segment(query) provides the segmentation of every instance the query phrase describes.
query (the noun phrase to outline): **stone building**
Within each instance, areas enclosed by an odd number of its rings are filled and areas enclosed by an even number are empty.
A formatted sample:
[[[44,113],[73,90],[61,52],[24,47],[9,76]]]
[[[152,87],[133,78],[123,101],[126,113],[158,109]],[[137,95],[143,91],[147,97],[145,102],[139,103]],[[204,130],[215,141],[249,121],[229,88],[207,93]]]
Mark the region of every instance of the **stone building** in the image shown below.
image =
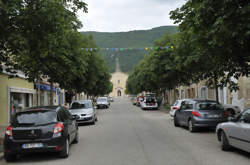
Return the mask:
[[[235,82],[238,82],[239,88],[239,90],[235,92],[233,91],[231,92],[227,87],[221,88],[218,89],[218,94],[219,102],[223,104],[231,104],[237,106],[239,106],[242,110],[246,108],[250,108],[250,78],[246,77],[240,77],[239,80],[235,80]],[[168,103],[170,104],[174,103],[174,101],[178,99],[191,98],[200,98],[216,100],[215,90],[207,87],[205,81],[201,81],[200,83],[189,85],[191,86],[181,86],[175,89],[176,90],[171,90],[167,92],[168,98]]]
[[[112,74],[111,82],[113,83],[113,90],[109,95],[109,96],[114,97],[124,97],[125,95],[126,83],[128,76],[126,73],[121,72],[118,57],[116,60],[116,72]]]

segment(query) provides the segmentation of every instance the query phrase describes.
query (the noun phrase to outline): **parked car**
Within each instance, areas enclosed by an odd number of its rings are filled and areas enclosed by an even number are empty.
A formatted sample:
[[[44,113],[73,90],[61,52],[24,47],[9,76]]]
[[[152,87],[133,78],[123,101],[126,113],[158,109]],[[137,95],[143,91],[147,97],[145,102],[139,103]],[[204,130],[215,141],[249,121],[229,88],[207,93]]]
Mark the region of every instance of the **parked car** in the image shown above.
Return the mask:
[[[130,100],[133,105],[136,105],[137,101],[137,97],[131,97]]]
[[[144,101],[144,96],[139,96],[138,98],[137,96],[136,104],[137,106],[141,106],[141,102]]]
[[[141,103],[141,109],[145,110],[148,109],[153,109],[157,110],[158,108],[158,106],[157,101],[155,97],[144,97],[144,99]]]
[[[180,100],[176,100],[174,104],[171,106],[170,111],[170,116],[173,117],[174,117],[176,110],[177,110],[181,107],[181,103],[184,101],[187,101],[189,99],[182,99]]]
[[[96,101],[96,104],[97,108],[109,108],[110,104],[108,101],[108,98],[106,97],[98,97]]]
[[[88,123],[95,124],[95,123],[97,120],[96,110],[94,106],[93,107],[93,102],[90,100],[80,100],[76,101],[73,101],[70,106],[69,112],[74,116],[78,116],[77,123]]]
[[[183,101],[181,107],[175,112],[174,119],[174,125],[177,126],[187,126],[190,132],[193,132],[198,128],[206,127],[211,128],[216,128],[217,124],[226,121],[228,115],[229,114],[225,113],[224,109],[221,104],[215,101],[210,100],[206,100],[192,99],[193,100]]]
[[[110,102],[114,102],[113,97],[108,97],[109,101]]]
[[[229,121],[227,122],[221,123],[217,126],[216,131],[217,136],[219,141],[221,142],[221,146],[222,150],[226,151],[230,149],[232,147],[238,148],[245,151],[250,152],[250,139],[249,141],[250,133],[250,109],[245,109],[241,114],[234,118],[230,117]]]
[[[231,115],[231,117],[239,115],[241,113],[241,109],[237,106],[232,105],[228,104],[223,104],[223,106],[226,112],[227,111],[229,115],[230,117]]]
[[[69,147],[71,143],[78,143],[79,138],[78,133],[78,126],[76,122],[76,118],[71,115],[69,111],[60,106],[49,106],[45,107],[35,107],[27,109],[21,112],[16,113],[13,118],[11,125],[6,129],[4,141],[4,157],[6,161],[12,161],[16,159],[17,155],[21,153],[21,154],[37,152],[59,152],[60,156],[64,158],[69,157]]]

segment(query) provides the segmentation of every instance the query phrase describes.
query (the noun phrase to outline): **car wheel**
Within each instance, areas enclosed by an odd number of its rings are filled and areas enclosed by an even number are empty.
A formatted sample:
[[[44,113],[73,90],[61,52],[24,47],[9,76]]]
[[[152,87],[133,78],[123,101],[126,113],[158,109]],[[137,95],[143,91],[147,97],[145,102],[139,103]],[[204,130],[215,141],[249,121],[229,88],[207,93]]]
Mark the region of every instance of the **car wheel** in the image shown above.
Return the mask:
[[[73,142],[73,144],[77,144],[79,141],[79,134],[78,129],[75,137],[75,138]]]
[[[195,132],[195,127],[193,126],[193,122],[191,118],[188,122],[188,128],[190,132]]]
[[[175,127],[179,127],[180,126],[178,122],[178,120],[176,116],[174,116],[174,125]]]
[[[225,133],[222,131],[221,134],[221,138],[220,136],[221,142],[221,148],[223,151],[227,151],[230,150],[231,147],[229,143]]]
[[[64,146],[61,152],[60,153],[60,157],[63,158],[67,158],[69,155],[69,139],[67,138],[65,142]]]
[[[95,117],[95,121],[98,121],[98,119],[99,118]]]
[[[95,125],[96,120],[95,117],[91,123],[93,125]]]
[[[16,160],[17,159],[17,155],[16,154],[12,154],[4,153],[4,159],[8,162],[12,162]]]

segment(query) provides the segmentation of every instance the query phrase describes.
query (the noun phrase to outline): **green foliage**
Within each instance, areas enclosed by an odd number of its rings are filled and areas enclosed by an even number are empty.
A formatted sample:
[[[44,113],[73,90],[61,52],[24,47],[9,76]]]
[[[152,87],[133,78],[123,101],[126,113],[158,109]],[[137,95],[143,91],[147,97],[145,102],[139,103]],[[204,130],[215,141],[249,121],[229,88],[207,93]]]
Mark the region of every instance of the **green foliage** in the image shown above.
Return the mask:
[[[250,1],[244,1],[226,0],[214,1],[207,0],[199,1],[195,1],[189,0],[182,7],[171,12],[171,18],[175,20],[176,23],[180,23],[179,27],[183,39],[187,45],[180,43],[180,47],[179,51],[185,52],[185,67],[196,75],[196,80],[203,79],[208,79],[209,83],[214,86],[224,86],[229,84],[230,89],[234,90],[238,89],[235,83],[230,79],[233,77],[237,79],[241,76],[248,76],[249,72],[249,66],[250,58],[249,54],[250,48],[249,49],[250,39],[250,23],[249,19],[250,11]]]
[[[109,93],[112,86],[109,73],[105,63],[98,55],[97,50],[91,53],[83,50],[86,47],[96,47],[95,41],[90,37],[88,38],[81,34],[77,31],[82,25],[78,19],[76,13],[80,10],[87,13],[87,4],[79,0],[14,0],[10,1],[0,0],[0,24],[1,28],[0,37],[0,66],[3,65],[8,66],[12,69],[22,70],[28,77],[29,81],[38,81],[41,77],[46,78],[52,83],[59,83],[61,87],[65,89],[70,93],[76,93],[85,92],[90,95],[101,95]]]
[[[180,85],[187,85],[198,82],[202,80],[206,80],[208,86],[216,89],[217,100],[218,98],[218,87],[222,87],[228,85],[231,90],[237,90],[238,86],[232,79],[232,77],[237,79],[241,76],[249,76],[249,66],[250,58],[249,54],[250,50],[250,23],[249,19],[250,11],[250,1],[223,0],[219,1],[204,0],[200,1],[196,0],[188,0],[183,6],[170,13],[171,17],[175,22],[180,24],[179,26],[180,32],[175,36],[165,36],[155,42],[155,47],[164,47],[166,43],[170,43],[175,46],[173,50],[163,50],[159,49],[152,51],[150,56],[145,57],[141,63],[137,66],[129,77],[127,83],[127,92],[130,94],[136,94],[145,91],[159,91],[163,89],[172,89]]]
[[[150,30],[142,30],[126,32],[109,33],[101,32],[82,32],[82,34],[91,35],[92,35],[95,40],[96,40],[98,47],[105,48],[140,48],[151,47],[153,44],[154,40],[158,39],[159,38],[163,35],[167,33],[170,34],[177,33],[178,29],[177,30],[177,26],[164,26],[162,27],[154,28]],[[116,66],[115,60],[117,56],[119,58],[121,70],[128,73],[132,72],[133,68],[137,64],[142,60],[145,55],[149,55],[147,51],[133,50],[127,50],[119,51],[119,52],[108,50],[110,51],[104,50],[106,51],[101,51],[101,53],[108,66],[111,73],[116,71],[115,70]]]

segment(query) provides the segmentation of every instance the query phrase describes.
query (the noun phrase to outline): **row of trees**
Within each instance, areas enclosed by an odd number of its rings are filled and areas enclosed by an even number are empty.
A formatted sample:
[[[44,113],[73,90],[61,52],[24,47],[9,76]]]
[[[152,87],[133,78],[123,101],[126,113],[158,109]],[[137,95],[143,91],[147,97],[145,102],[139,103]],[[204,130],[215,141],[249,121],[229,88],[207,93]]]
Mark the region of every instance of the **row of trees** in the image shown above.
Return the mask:
[[[215,88],[218,101],[218,87],[228,86],[232,90],[238,90],[237,82],[233,79],[237,79],[241,76],[248,76],[250,71],[249,63],[250,61],[250,17],[250,2],[242,0],[222,0],[218,1],[204,0],[189,0],[180,8],[178,8],[170,13],[172,19],[179,24],[179,33],[174,36],[165,36],[161,39],[155,42],[155,46],[162,47],[169,45],[173,45],[175,49],[166,51],[159,49],[154,51],[137,66],[129,77],[127,83],[127,92],[135,94],[144,91],[158,91],[168,89],[172,89],[180,85],[187,85],[198,82],[202,80],[206,80],[208,86]]]
[[[30,81],[39,82],[41,78],[46,78],[53,86],[53,83],[59,83],[61,88],[67,89],[70,93],[77,93],[84,92],[89,95],[94,96],[103,95],[108,93],[112,90],[112,85],[110,81],[110,75],[106,66],[103,60],[98,54],[98,52],[87,52],[82,48],[92,47],[96,47],[92,37],[88,37],[84,36],[77,31],[82,25],[78,19],[76,14],[78,11],[87,12],[87,4],[79,0],[0,0],[0,69],[4,69],[13,73],[17,70],[22,70],[26,75]]]

